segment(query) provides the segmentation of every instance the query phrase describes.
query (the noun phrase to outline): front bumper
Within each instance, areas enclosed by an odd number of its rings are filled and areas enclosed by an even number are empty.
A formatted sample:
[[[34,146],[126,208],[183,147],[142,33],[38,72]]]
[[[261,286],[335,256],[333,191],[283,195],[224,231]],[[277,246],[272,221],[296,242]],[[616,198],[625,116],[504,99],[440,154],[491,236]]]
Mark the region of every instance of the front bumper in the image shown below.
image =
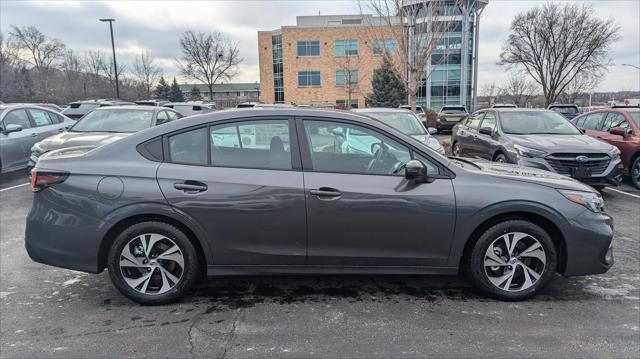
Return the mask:
[[[617,186],[621,184],[623,172],[624,169],[621,161],[619,157],[618,157],[611,160],[605,170],[600,173],[592,175],[588,177],[572,177],[579,181],[590,185],[609,186]],[[522,166],[536,168],[558,173],[549,163],[545,158],[538,158],[520,157],[512,154],[512,162]]]
[[[575,276],[599,274],[606,272],[614,265],[613,250],[613,237],[614,233],[613,224],[613,219],[608,215],[604,213],[595,213],[586,209],[580,215],[570,221],[569,225],[564,229],[565,241],[565,248],[563,264],[558,271],[565,276]]]

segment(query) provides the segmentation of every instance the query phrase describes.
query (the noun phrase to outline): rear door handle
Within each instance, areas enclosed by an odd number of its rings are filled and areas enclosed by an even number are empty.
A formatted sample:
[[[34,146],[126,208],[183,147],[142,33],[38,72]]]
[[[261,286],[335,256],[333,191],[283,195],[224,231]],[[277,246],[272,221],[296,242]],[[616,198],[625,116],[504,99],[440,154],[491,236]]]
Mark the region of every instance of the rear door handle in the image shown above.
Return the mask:
[[[203,192],[207,190],[208,189],[207,185],[201,182],[195,181],[184,181],[186,182],[178,183],[174,183],[174,187],[175,189],[184,191],[187,193],[194,193]]]
[[[314,189],[310,190],[310,194],[316,196],[320,198],[324,197],[325,198],[334,198],[339,197],[343,194],[338,190],[333,188],[325,187],[321,187],[318,189]]]

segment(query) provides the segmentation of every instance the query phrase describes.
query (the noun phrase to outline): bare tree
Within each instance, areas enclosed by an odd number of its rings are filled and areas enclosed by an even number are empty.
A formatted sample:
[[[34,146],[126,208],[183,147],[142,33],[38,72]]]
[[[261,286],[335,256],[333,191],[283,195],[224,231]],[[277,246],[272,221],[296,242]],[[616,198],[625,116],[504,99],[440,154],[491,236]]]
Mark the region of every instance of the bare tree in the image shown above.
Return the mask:
[[[537,89],[537,84],[524,77],[520,73],[514,72],[508,79],[505,85],[500,88],[499,92],[501,96],[507,98],[512,103],[520,107],[525,107],[529,101],[534,95]]]
[[[586,72],[579,75],[569,84],[565,88],[558,96],[559,101],[563,103],[574,103],[579,96],[583,94],[592,92],[598,84],[602,76],[601,72]]]
[[[491,82],[483,85],[480,90],[480,93],[484,96],[488,97],[490,106],[494,104],[496,100],[496,96],[497,96],[499,92],[499,88],[497,84],[495,82]]]
[[[80,92],[78,86],[83,74],[82,73],[84,69],[84,65],[80,58],[70,49],[64,53],[61,63],[61,68],[64,72],[64,76],[68,86],[66,86],[70,95],[71,99],[76,99]]]
[[[201,32],[195,32],[190,30],[183,32],[180,41],[180,45],[182,53],[182,59],[177,61],[183,75],[194,79],[208,86],[210,99],[213,100],[213,85],[221,81],[230,80],[237,76],[238,72],[238,64],[243,60],[239,55],[238,45],[230,40],[220,32],[215,32],[208,34]]]
[[[399,79],[403,79],[411,107],[415,110],[419,91],[426,83],[431,74],[433,67],[429,66],[433,53],[442,53],[441,59],[445,58],[451,50],[445,40],[446,35],[454,24],[450,16],[438,13],[446,1],[430,0],[416,0],[412,1],[392,0],[370,0],[368,6],[376,16],[371,19],[367,27],[375,39],[392,38],[397,45],[395,55],[386,51],[384,56],[392,63],[393,71]],[[446,2],[455,6],[462,5],[459,0]],[[378,23],[379,18],[383,23]]]
[[[519,67],[523,69],[541,86],[545,100],[545,106],[553,103],[557,98],[577,77],[586,72],[603,71],[610,62],[608,55],[611,44],[620,38],[619,29],[612,19],[604,20],[596,17],[597,12],[589,5],[565,4],[550,2],[517,15],[511,23],[511,33],[503,46],[499,64]]]
[[[27,61],[31,63],[37,71],[40,78],[39,84],[40,99],[47,102],[51,91],[48,87],[48,81],[52,71],[55,67],[56,63],[62,56],[66,47],[59,39],[51,38],[45,35],[33,26],[19,27],[12,25],[9,33],[10,39],[19,50],[27,53]]]
[[[161,69],[154,65],[154,58],[151,53],[147,51],[143,51],[136,57],[133,68],[133,73],[136,79],[144,86],[146,98],[151,98],[152,90],[161,74]]]
[[[360,56],[341,56],[335,58],[336,66],[337,70],[342,72],[344,76],[344,84],[340,85],[336,84],[338,86],[343,86],[345,97],[347,99],[346,108],[350,110],[352,100],[360,94],[360,84],[366,81],[367,73],[363,70],[363,66]]]
[[[89,74],[93,76],[94,79],[98,79],[108,70],[106,65],[105,54],[101,51],[87,51],[84,57],[84,63]]]

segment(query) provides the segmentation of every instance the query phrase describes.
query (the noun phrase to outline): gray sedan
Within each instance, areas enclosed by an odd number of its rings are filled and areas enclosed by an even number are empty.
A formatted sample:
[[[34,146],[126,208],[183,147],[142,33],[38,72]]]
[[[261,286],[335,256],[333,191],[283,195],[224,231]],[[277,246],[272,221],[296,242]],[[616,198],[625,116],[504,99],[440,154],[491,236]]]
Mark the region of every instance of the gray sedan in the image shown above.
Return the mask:
[[[605,186],[618,185],[621,181],[623,168],[620,158],[620,151],[614,146],[586,135],[560,115],[550,110],[507,108],[495,108],[478,111],[461,123],[455,126],[452,132],[452,152],[454,156],[462,156],[509,163],[546,170],[569,176],[600,189]]]
[[[63,115],[43,107],[31,105],[21,105],[0,105],[0,173],[22,169],[27,167],[28,162],[30,155],[30,150],[33,144],[55,134],[57,134],[72,126],[75,122]]]
[[[186,293],[202,275],[291,274],[457,274],[462,270],[477,288],[488,295],[505,300],[527,299],[544,288],[556,272],[569,276],[605,273],[613,264],[611,217],[604,212],[602,196],[591,188],[572,179],[549,172],[509,165],[444,158],[421,142],[375,120],[355,114],[330,111],[276,108],[224,111],[193,117],[140,131],[122,140],[93,149],[75,148],[56,150],[42,156],[32,173],[33,205],[26,222],[25,243],[30,257],[37,262],[91,273],[107,270],[115,286],[128,298],[146,304],[170,303]],[[356,152],[345,150],[340,133],[346,129],[366,138],[371,147]]]

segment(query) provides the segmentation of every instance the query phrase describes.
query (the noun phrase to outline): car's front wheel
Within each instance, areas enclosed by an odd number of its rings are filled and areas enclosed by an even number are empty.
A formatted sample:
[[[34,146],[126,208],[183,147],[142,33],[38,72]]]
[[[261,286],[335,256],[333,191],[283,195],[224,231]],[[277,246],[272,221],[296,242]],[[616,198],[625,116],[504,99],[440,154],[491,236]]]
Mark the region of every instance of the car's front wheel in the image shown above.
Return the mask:
[[[192,243],[184,233],[174,226],[165,222],[149,221],[132,225],[121,232],[111,245],[108,257],[108,269],[112,282],[121,293],[133,301],[146,305],[163,304],[174,301],[190,290],[197,280],[199,266],[197,253]]]
[[[456,157],[460,157],[461,155],[461,151],[460,146],[458,142],[455,142],[452,147],[452,155]]]
[[[539,226],[531,222],[520,219],[511,219],[503,221],[492,226],[482,233],[476,242],[465,254],[465,268],[470,280],[474,286],[489,296],[502,300],[520,300],[530,298],[547,284],[556,270],[557,262],[557,256],[555,246],[550,236]]]
[[[634,186],[639,189],[640,189],[640,156],[637,156],[633,162],[629,172],[631,181]]]

